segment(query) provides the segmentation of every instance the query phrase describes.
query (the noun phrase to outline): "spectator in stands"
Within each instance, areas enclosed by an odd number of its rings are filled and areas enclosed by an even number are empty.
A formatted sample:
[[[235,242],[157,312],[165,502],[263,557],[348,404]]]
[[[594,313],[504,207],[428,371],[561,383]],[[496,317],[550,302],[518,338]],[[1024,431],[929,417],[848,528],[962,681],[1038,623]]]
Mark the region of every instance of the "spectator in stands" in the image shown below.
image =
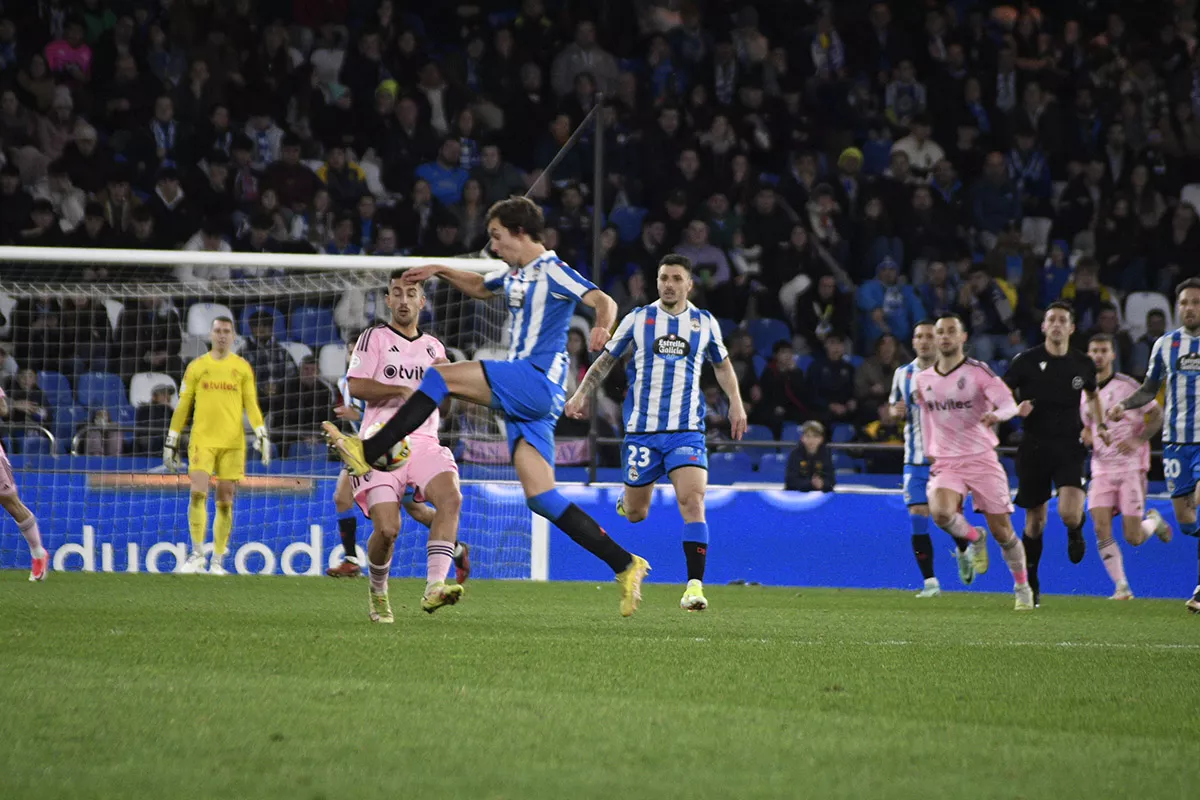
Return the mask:
[[[9,410],[9,423],[16,425],[45,426],[52,421],[52,414],[45,392],[39,387],[37,374],[32,368],[26,367],[19,370],[15,379],[5,387]]]
[[[7,385],[7,382],[14,378],[19,370],[19,364],[10,352],[11,345],[0,341],[0,386]]]
[[[481,183],[476,178],[469,178],[464,185],[462,200],[449,209],[455,216],[459,224],[460,245],[464,251],[478,251],[487,244],[486,218],[489,206],[486,204]]]
[[[244,134],[249,138],[252,147],[250,164],[254,170],[261,174],[272,163],[280,158],[284,132],[275,122],[269,110],[257,107],[253,112],[244,130]]]
[[[770,427],[776,439],[780,438],[783,423],[789,421],[798,423],[811,416],[808,382],[804,373],[797,368],[795,353],[790,343],[781,340],[774,345],[771,362],[760,378],[761,400],[753,410],[751,418],[752,422]]]
[[[863,339],[865,346],[872,347],[879,336],[887,332],[903,340],[908,340],[917,321],[925,317],[925,312],[911,285],[899,283],[899,267],[891,257],[885,257],[878,265],[875,279],[866,282],[858,289],[857,306],[862,313]]]
[[[135,373],[149,371],[167,373],[177,380],[182,379],[183,367],[180,351],[182,340],[182,330],[179,312],[168,298],[148,295],[127,302],[118,319],[116,330],[120,373],[126,384]]]
[[[108,409],[101,408],[93,410],[87,423],[79,427],[76,433],[81,436],[82,440],[80,449],[82,454],[88,456],[106,456],[113,457],[121,455],[123,447],[123,434],[112,420]]]
[[[49,247],[60,246],[65,243],[65,237],[56,215],[51,201],[45,198],[32,201],[29,217],[22,226],[18,234],[16,243],[25,246],[34,246]]]
[[[520,170],[510,163],[503,160],[500,146],[494,142],[485,142],[481,149],[480,164],[470,171],[469,177],[478,181],[483,191],[483,205],[488,208],[494,203],[514,195],[521,195],[526,190],[526,179]]]
[[[323,181],[328,182],[326,178],[320,178],[309,168],[300,161],[301,151],[301,140],[294,134],[286,134],[282,140],[280,159],[269,165],[263,175],[261,188],[275,190],[282,205],[288,208],[309,204]]]
[[[360,197],[368,192],[365,172],[357,163],[349,160],[345,146],[340,143],[332,143],[327,151],[326,162],[316,171],[316,178],[323,182],[327,188],[334,206],[339,209],[349,209],[354,207]]]
[[[67,144],[61,160],[71,183],[88,196],[94,196],[104,188],[107,175],[113,165],[113,154],[105,147],[99,146],[96,128],[81,120],[76,126],[73,141]]]
[[[971,354],[974,358],[987,362],[1002,358],[1011,359],[1025,347],[1014,314],[1016,294],[1008,284],[990,276],[986,266],[976,263],[969,271],[967,282],[963,285],[960,293],[959,304],[966,310],[969,329]]]
[[[1077,175],[1069,181],[1060,199],[1053,232],[1054,238],[1063,239],[1074,246],[1078,235],[1083,232],[1095,230],[1098,216],[1106,204],[1105,187],[1105,176],[1106,164],[1102,157],[1095,155],[1087,163],[1085,168]]]
[[[993,152],[986,157],[983,176],[971,187],[970,208],[970,223],[975,232],[978,244],[986,251],[994,247],[999,234],[1018,225],[1022,217],[1021,198],[1016,186],[1009,178],[1004,156],[998,152]]]
[[[175,119],[174,102],[169,94],[161,94],[155,101],[153,118],[145,129],[135,134],[135,141],[131,146],[134,150],[133,161],[139,173],[153,175],[168,167],[179,169],[188,167],[194,162],[191,149],[191,139],[188,128]]]
[[[170,384],[159,384],[152,389],[150,402],[139,405],[135,410],[135,429],[133,453],[137,455],[157,455],[161,453],[173,411],[172,402],[176,389]]]
[[[266,415],[285,413],[288,408],[287,390],[297,376],[296,366],[290,354],[275,338],[275,316],[267,310],[259,310],[252,313],[249,319],[250,336],[246,340],[240,354],[250,365],[255,375],[260,405]],[[323,413],[329,413],[330,403]]]
[[[302,212],[293,215],[290,227],[290,240],[300,242],[306,242],[315,249],[322,249],[332,240],[335,220],[331,197],[327,188],[321,184],[313,194],[311,201]]]
[[[1072,279],[1063,287],[1061,299],[1071,304],[1074,310],[1077,335],[1081,337],[1095,326],[1101,310],[1104,306],[1113,304],[1116,299],[1115,291],[1099,282],[1100,268],[1095,258],[1091,256],[1083,256],[1078,261]],[[1076,343],[1082,345],[1081,349],[1086,350],[1086,338]]]
[[[848,356],[846,339],[836,334],[831,334],[824,339],[824,352],[817,353],[807,371],[807,377],[810,388],[810,397],[816,414],[822,416],[825,423],[830,426],[841,423],[854,424],[860,415],[859,405],[855,397],[855,368]]]
[[[1196,274],[1200,258],[1200,227],[1197,223],[1197,211],[1188,203],[1180,203],[1169,218],[1162,221],[1154,241],[1156,245],[1151,251],[1150,259],[1153,276],[1151,285],[1169,296],[1173,296],[1175,287],[1181,281]]]
[[[732,279],[732,270],[726,254],[708,241],[709,233],[707,224],[700,218],[690,220],[687,226],[683,241],[675,247],[674,253],[687,257],[692,263],[698,289],[702,289],[705,297],[713,298],[713,293]]]
[[[1115,354],[1114,370],[1130,375],[1136,370],[1133,362],[1134,346],[1132,338],[1127,331],[1121,329],[1118,308],[1114,303],[1104,303],[1100,307],[1095,319],[1095,324],[1087,333],[1087,337],[1097,334],[1104,334],[1112,337]]]
[[[33,200],[30,194],[22,187],[20,171],[13,163],[7,163],[0,167],[0,242],[7,244],[17,239],[21,231],[27,227],[33,207]]]
[[[436,160],[420,165],[416,170],[415,175],[428,183],[433,194],[443,205],[453,205],[461,200],[463,187],[468,177],[468,172],[460,166],[461,147],[457,139],[451,136],[445,136],[441,142]]]
[[[925,271],[925,282],[917,287],[918,295],[928,316],[934,319],[948,313],[960,313],[961,307],[959,303],[960,293],[960,282],[956,273],[951,273],[944,261],[933,261],[928,264]]]
[[[879,406],[888,402],[894,372],[908,360],[896,337],[885,333],[877,340],[874,353],[860,364],[855,372],[855,397],[859,406],[867,413],[874,413]]]
[[[323,252],[327,254],[342,255],[358,255],[362,254],[362,248],[353,241],[355,222],[354,216],[346,211],[337,215],[334,226],[332,239],[325,247]]]
[[[1146,331],[1133,345],[1130,360],[1130,374],[1139,379],[1144,378],[1147,371],[1151,352],[1156,341],[1165,334],[1167,329],[1167,316],[1161,309],[1153,309],[1147,312],[1145,321]]]
[[[44,199],[50,202],[63,230],[68,233],[73,230],[83,221],[86,196],[83,191],[72,185],[68,172],[66,162],[61,158],[50,163],[47,172],[47,177],[38,182],[32,193],[35,200]]]
[[[1014,183],[1021,199],[1023,216],[1038,217],[1050,216],[1052,186],[1049,157],[1037,144],[1037,132],[1032,126],[1021,126],[1015,132],[1015,145],[1008,154],[1008,172],[1010,180]]]
[[[397,232],[401,241],[407,243],[408,252],[422,252],[426,245],[434,239],[434,222],[447,212],[442,204],[433,196],[429,183],[422,179],[417,179],[413,183],[406,200],[396,207],[396,216]]]
[[[185,242],[196,232],[198,222],[191,204],[186,197],[181,187],[179,170],[172,166],[167,166],[160,170],[156,180],[154,194],[147,204],[155,220],[156,230],[176,248]]]
[[[229,266],[214,265],[180,264],[175,267],[174,272],[176,280],[192,289],[199,287],[212,288],[232,278],[234,273]],[[184,251],[232,253],[232,247],[224,238],[226,231],[225,221],[213,218],[205,220],[198,231],[190,237],[183,247]]]
[[[554,60],[551,70],[551,87],[560,99],[572,92],[576,77],[584,72],[591,75],[598,90],[607,94],[615,91],[618,74],[617,64],[613,56],[596,43],[596,24],[588,19],[576,23],[574,43],[566,45]]]
[[[945,158],[944,150],[932,139],[932,125],[929,117],[922,113],[914,117],[911,122],[909,135],[895,142],[892,146],[892,153],[902,152],[907,156],[910,168],[913,174],[922,179],[926,178],[932,171],[935,165]]]
[[[59,359],[58,371],[73,378],[87,372],[106,372],[112,343],[112,329],[104,305],[85,295],[64,298],[59,316],[57,355]]]
[[[753,339],[750,334],[744,331],[733,331],[726,340],[728,356],[738,380],[739,387],[745,408],[750,413],[762,398],[762,391],[754,362],[754,348]]]
[[[118,235],[129,235],[132,230],[134,209],[145,207],[132,193],[128,168],[115,166],[107,177],[105,189],[97,199],[103,204],[107,223]]]
[[[154,215],[149,207],[140,204],[129,213],[130,228],[122,242],[122,246],[131,249],[171,249],[175,244],[157,231]],[[172,268],[168,267],[161,270],[139,270],[143,276],[150,274],[165,277],[173,272]]]
[[[804,423],[801,429],[800,446],[790,453],[786,469],[785,490],[808,492],[832,492],[836,484],[836,478],[831,451],[825,440],[825,426],[813,419]]]
[[[284,408],[283,425],[291,429],[282,438],[286,441],[319,444],[321,440],[320,426],[322,421],[328,419],[332,409],[338,401],[333,388],[320,377],[317,359],[310,355],[304,357],[300,364],[298,376],[281,399]]]
[[[395,116],[395,125],[391,127],[383,157],[383,180],[386,187],[393,191],[407,189],[411,184],[418,166],[436,157],[439,146],[437,135],[427,121],[421,119],[418,102],[412,96],[402,96],[396,101]]]
[[[825,338],[832,333],[845,337],[851,334],[854,311],[854,298],[852,293],[841,291],[833,274],[822,274],[817,278],[815,288],[811,288],[798,299],[795,329],[806,340],[809,352],[814,353],[822,350]]]
[[[73,82],[81,86],[87,83],[90,77],[92,60],[92,50],[84,40],[85,32],[82,20],[73,16],[64,24],[64,37],[47,44],[45,50],[46,63],[51,73],[61,79]]]

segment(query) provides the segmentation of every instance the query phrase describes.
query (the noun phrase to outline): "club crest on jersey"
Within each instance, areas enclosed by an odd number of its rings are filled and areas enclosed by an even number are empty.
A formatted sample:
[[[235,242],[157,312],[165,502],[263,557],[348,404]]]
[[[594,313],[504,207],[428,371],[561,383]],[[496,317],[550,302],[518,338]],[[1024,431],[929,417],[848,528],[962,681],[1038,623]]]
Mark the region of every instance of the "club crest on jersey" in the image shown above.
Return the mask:
[[[436,352],[432,345],[428,345],[426,349],[427,353],[431,359],[436,359]]]
[[[632,466],[629,466],[627,472],[627,476],[630,481],[635,481],[639,479],[639,474],[636,468]]]
[[[691,330],[694,332],[699,332],[701,328],[701,324],[699,319],[694,316],[691,320]]]
[[[1200,354],[1187,354],[1178,357],[1176,366],[1179,371],[1190,372],[1200,372]]]
[[[966,382],[964,377],[960,377],[956,384],[957,389],[961,391],[965,388]]]
[[[1083,378],[1077,376],[1072,379],[1072,390],[1078,390],[1082,389],[1083,385]]]
[[[1041,362],[1039,362],[1039,366],[1042,371],[1046,370],[1047,364],[1046,360]]]
[[[677,360],[686,357],[690,354],[690,346],[689,342],[676,334],[668,334],[655,340],[653,346],[653,353],[668,360]]]

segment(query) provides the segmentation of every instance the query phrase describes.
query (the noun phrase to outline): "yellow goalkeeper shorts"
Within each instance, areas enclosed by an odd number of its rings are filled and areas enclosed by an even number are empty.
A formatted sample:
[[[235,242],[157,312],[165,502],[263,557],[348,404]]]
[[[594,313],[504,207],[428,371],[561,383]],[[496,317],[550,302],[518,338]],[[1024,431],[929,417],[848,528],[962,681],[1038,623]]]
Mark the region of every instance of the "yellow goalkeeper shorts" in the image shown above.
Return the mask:
[[[189,472],[201,471],[216,477],[218,480],[233,481],[241,480],[245,474],[246,448],[216,448],[191,445],[188,452],[189,462]]]

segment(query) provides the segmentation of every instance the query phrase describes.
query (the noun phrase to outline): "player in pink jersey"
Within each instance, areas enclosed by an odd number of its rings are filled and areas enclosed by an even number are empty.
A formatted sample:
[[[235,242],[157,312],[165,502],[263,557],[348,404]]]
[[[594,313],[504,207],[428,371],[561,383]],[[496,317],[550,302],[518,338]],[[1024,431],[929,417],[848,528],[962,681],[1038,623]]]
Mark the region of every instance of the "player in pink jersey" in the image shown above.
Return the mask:
[[[13,519],[28,545],[32,561],[30,581],[41,581],[45,579],[49,566],[49,554],[43,547],[36,515],[20,500],[12,467],[3,448],[0,443],[0,505]],[[0,388],[0,418],[7,418],[9,414],[9,402],[2,388]]]
[[[1015,582],[1016,611],[1033,610],[1033,595],[1028,583],[1024,550],[1010,523],[1012,508],[1008,478],[994,450],[999,443],[992,426],[1018,415],[1027,417],[1033,406],[1027,401],[1018,406],[1006,384],[983,363],[964,356],[966,334],[962,320],[953,314],[940,316],[935,327],[938,356],[933,366],[917,374],[913,397],[920,409],[926,454],[932,461],[929,495],[930,511],[935,523],[954,538],[969,540],[977,574],[987,572],[986,530],[971,526],[960,511],[967,492],[972,493],[976,510],[984,514],[987,524],[1000,545]]]
[[[1124,538],[1132,546],[1139,546],[1154,535],[1167,542],[1171,539],[1171,528],[1156,510],[1149,511],[1143,520],[1146,492],[1146,475],[1150,465],[1150,439],[1162,429],[1163,411],[1154,400],[1139,408],[1125,410],[1117,420],[1107,423],[1108,442],[1096,430],[1096,421],[1084,397],[1080,411],[1084,426],[1083,436],[1084,444],[1092,447],[1091,480],[1088,486],[1088,505],[1094,524],[1099,552],[1116,589],[1110,599],[1125,600],[1133,598],[1124,570],[1121,552],[1113,537],[1112,526],[1114,514],[1119,511],[1123,519]],[[1102,407],[1110,409],[1123,402],[1140,387],[1140,382],[1126,375],[1113,372],[1115,351],[1111,334],[1096,334],[1089,340],[1088,355],[1095,364]]]
[[[464,592],[461,584],[445,584],[453,558],[462,501],[457,466],[450,450],[441,446],[438,436],[440,413],[436,410],[409,436],[410,454],[405,464],[393,471],[374,470],[361,477],[351,478],[355,499],[372,520],[374,530],[368,541],[367,551],[370,580],[370,619],[391,624],[394,620],[388,599],[387,584],[395,543],[400,531],[400,509],[408,486],[414,486],[417,500],[427,499],[435,508],[427,544],[427,586],[420,606],[429,613],[458,601]],[[400,281],[401,271],[391,274],[386,303],[392,314],[391,324],[373,326],[359,337],[347,373],[350,395],[368,403],[363,418],[364,431],[392,417],[423,379],[426,369],[447,361],[444,347],[438,339],[418,329],[417,322],[426,299],[422,285]]]

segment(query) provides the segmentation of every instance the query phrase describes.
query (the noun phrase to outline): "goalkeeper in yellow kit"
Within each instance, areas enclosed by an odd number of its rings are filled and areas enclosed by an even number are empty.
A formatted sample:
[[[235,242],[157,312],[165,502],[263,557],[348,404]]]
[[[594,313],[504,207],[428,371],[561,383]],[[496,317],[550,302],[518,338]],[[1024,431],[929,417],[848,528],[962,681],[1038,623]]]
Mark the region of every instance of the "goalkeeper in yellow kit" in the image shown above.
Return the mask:
[[[185,371],[180,401],[172,417],[163,455],[165,465],[169,471],[178,471],[182,466],[179,443],[182,430],[195,405],[188,452],[191,491],[188,515],[192,552],[178,570],[182,574],[227,574],[223,566],[233,523],[233,500],[236,483],[244,477],[246,450],[242,412],[248,416],[255,433],[254,448],[259,451],[264,467],[270,463],[270,442],[258,401],[253,370],[247,361],[231,351],[234,338],[233,320],[220,316],[211,323],[211,352],[192,361]],[[217,478],[216,514],[213,526],[213,548],[211,564],[207,569],[203,550],[208,520],[207,495],[211,479]]]

